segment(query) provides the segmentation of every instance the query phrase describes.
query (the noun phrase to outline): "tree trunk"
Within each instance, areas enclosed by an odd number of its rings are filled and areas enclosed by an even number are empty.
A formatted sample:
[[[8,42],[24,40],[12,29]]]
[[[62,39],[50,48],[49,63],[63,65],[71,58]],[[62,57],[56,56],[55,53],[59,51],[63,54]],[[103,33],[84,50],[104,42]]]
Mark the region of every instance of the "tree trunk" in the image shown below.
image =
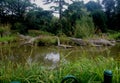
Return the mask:
[[[59,18],[61,21],[62,15],[62,0],[60,0],[59,3]]]

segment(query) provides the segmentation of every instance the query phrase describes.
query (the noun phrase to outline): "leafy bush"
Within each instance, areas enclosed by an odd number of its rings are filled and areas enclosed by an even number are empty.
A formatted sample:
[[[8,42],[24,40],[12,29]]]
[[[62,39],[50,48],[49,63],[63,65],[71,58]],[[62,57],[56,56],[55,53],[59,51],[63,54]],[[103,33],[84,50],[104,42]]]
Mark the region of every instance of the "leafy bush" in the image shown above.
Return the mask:
[[[53,36],[54,37],[50,36],[43,36],[38,40],[35,42],[39,45],[37,46],[43,46],[56,45],[57,43],[57,39]]]
[[[115,32],[117,33],[111,33],[113,34],[109,33],[109,38],[112,39],[120,39],[120,32]]]
[[[75,45],[75,43],[69,38],[64,36],[60,36],[59,40],[60,38],[60,41],[61,44],[70,45]]]
[[[79,38],[90,37],[94,34],[94,25],[92,21],[92,18],[84,16],[82,17],[81,18],[81,19],[76,21],[76,26],[75,33],[75,37]]]
[[[16,41],[16,37],[14,36],[6,36],[4,37],[0,37],[0,42],[5,42]]]
[[[14,30],[15,30],[20,33],[25,34],[26,34],[27,30],[27,27],[22,23],[18,22],[14,24],[11,29]]]
[[[6,25],[1,25],[0,28],[0,33],[1,37],[3,36],[7,36],[10,35],[10,25],[8,24]]]

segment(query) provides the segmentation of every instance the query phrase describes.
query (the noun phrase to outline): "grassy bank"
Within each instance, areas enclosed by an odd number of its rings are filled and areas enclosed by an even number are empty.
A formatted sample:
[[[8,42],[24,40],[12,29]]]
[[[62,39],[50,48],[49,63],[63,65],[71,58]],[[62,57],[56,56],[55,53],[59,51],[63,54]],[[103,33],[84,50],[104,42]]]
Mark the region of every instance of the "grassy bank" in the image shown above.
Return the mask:
[[[109,34],[109,38],[111,39],[114,39],[119,40],[120,38],[120,32],[116,32],[116,33]]]
[[[60,42],[60,44],[65,44],[65,45],[75,45],[75,43],[70,38],[62,36],[58,37],[58,39],[56,38],[56,36],[42,36],[41,38],[35,41],[38,44],[38,46],[41,46],[42,45],[42,46],[51,46],[51,45],[55,45],[55,46],[58,45],[58,41]],[[58,39],[59,39],[59,40]]]
[[[11,62],[7,60],[8,61],[2,60],[0,62],[0,83],[10,83],[12,81],[20,81],[22,83],[60,83],[64,76],[69,75],[73,75],[77,77],[81,83],[94,83],[99,82],[101,83],[103,80],[103,72],[105,69],[109,69],[112,70],[113,74],[113,83],[119,83],[120,81],[120,71],[119,66],[120,66],[119,62],[116,61],[112,58],[99,57],[92,59],[94,58],[87,58],[83,56],[76,61],[74,62],[65,62],[64,59],[61,59],[60,63],[58,68],[54,69],[49,69],[46,67],[41,66],[40,64],[34,63],[33,62],[30,66],[28,63],[23,64],[25,65],[19,63],[19,64]]]
[[[15,41],[17,38],[14,36],[3,36],[5,37],[0,37],[0,42],[6,42]]]

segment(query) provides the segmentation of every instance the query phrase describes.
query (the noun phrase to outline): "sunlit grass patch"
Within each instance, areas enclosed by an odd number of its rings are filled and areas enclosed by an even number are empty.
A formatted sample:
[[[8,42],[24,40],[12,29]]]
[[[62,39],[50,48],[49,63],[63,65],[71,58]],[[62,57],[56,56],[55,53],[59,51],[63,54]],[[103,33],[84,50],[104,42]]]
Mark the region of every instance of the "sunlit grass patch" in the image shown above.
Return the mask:
[[[0,42],[7,42],[16,40],[16,37],[14,36],[3,36],[5,37],[0,37]]]
[[[115,32],[117,33],[109,34],[109,38],[112,39],[120,39],[120,33],[119,32]]]

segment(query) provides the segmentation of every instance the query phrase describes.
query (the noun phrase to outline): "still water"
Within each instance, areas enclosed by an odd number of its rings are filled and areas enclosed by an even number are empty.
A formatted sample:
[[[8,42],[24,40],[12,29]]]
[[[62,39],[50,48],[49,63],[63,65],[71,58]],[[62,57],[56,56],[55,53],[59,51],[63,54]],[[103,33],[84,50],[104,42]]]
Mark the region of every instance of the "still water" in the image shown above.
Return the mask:
[[[29,63],[27,64],[36,63],[40,63],[41,65],[54,67],[55,66],[58,64],[62,57],[66,61],[71,61],[71,62],[76,60],[80,58],[82,56],[84,56],[89,58],[93,57],[92,58],[99,56],[110,57],[112,57],[116,59],[120,59],[120,43],[119,43],[114,46],[95,47],[90,47],[84,46],[86,47],[81,46],[77,46],[72,48],[66,49],[55,46],[46,47],[44,46],[45,47],[29,46],[20,46],[16,44],[13,45],[13,44],[6,45],[0,46],[0,60],[5,60],[3,59],[7,60],[6,59],[16,63],[22,63],[20,64]]]

